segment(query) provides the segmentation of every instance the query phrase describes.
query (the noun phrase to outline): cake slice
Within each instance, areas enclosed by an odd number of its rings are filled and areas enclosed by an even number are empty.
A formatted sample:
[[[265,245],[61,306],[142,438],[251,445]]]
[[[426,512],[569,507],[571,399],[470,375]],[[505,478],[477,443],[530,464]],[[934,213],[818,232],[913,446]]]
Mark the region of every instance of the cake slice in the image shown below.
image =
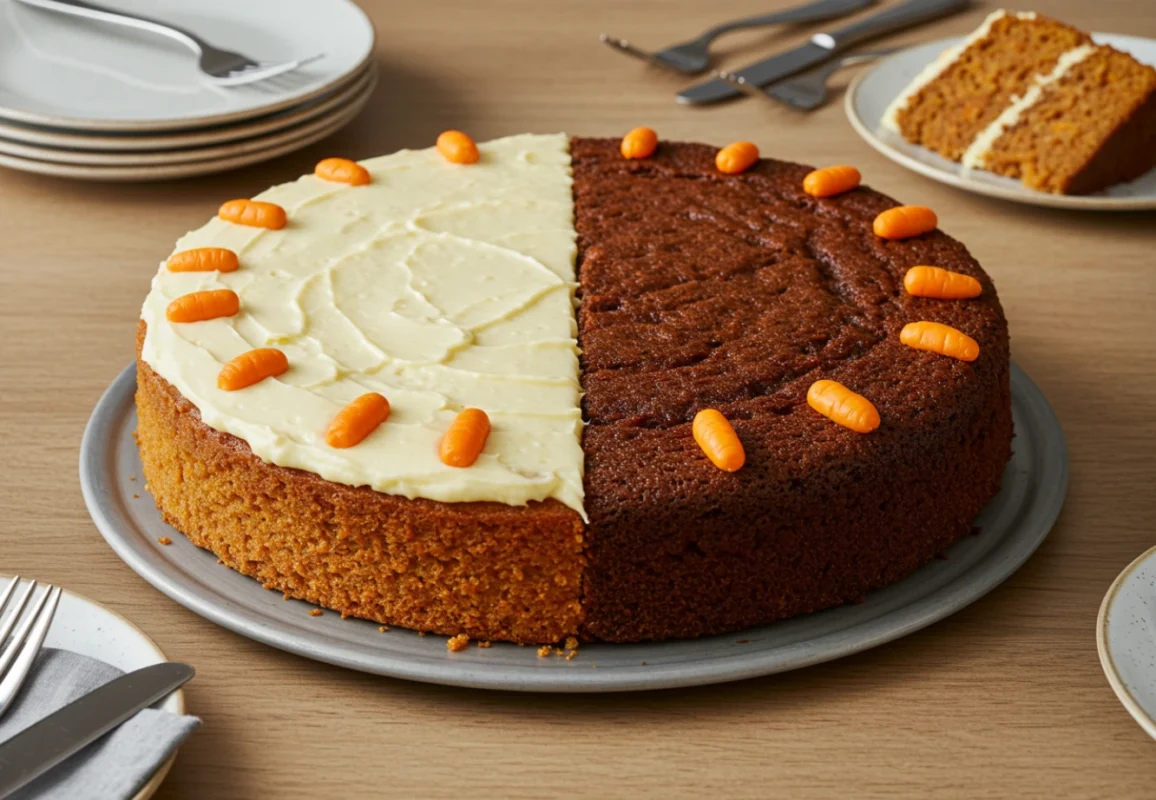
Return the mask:
[[[1011,13],[1001,10],[990,15],[978,29],[958,45],[946,51],[914,79],[889,107],[883,118],[884,127],[969,168],[981,168],[1020,179],[1031,188],[1054,193],[1083,194],[1140,176],[1156,162],[1156,71],[1124,53],[1093,43],[1090,36],[1075,28],[1031,12]]]

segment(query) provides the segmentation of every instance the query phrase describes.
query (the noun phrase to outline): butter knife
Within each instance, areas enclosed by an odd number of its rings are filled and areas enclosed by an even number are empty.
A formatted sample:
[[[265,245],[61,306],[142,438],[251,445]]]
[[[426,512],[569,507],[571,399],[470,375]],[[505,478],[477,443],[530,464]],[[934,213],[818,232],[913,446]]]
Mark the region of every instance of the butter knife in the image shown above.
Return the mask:
[[[175,661],[153,665],[122,675],[63,707],[0,745],[0,798],[7,796],[123,723],[139,711],[151,705],[181,686],[194,676],[195,670],[189,665]]]
[[[795,49],[749,66],[733,73],[742,82],[755,86],[764,86],[819,64],[865,40],[896,31],[961,10],[969,5],[970,0],[907,0],[907,1],[832,32],[815,34],[809,42]],[[742,90],[726,80],[713,79],[688,88],[677,95],[677,101],[687,104],[705,104],[744,95]]]

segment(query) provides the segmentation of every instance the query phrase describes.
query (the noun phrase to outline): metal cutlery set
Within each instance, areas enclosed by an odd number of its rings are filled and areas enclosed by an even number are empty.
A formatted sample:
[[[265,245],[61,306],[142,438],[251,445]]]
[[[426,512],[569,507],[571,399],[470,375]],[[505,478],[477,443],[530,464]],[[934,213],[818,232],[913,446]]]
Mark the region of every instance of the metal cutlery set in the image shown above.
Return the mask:
[[[908,0],[838,29],[813,35],[806,44],[734,71],[714,71],[710,79],[679,92],[676,97],[679,102],[692,105],[707,104],[752,93],[800,109],[811,110],[824,104],[827,94],[826,81],[837,69],[871,60],[893,52],[894,48],[855,53],[848,52],[860,43],[950,14],[968,7],[970,0]],[[776,13],[735,20],[713,27],[696,38],[652,53],[641,49],[626,40],[602,34],[601,40],[619,51],[663,68],[686,74],[699,74],[708,70],[711,62],[709,47],[716,38],[731,31],[777,24],[799,24],[843,17],[872,5],[875,0],[820,0],[812,3]]]

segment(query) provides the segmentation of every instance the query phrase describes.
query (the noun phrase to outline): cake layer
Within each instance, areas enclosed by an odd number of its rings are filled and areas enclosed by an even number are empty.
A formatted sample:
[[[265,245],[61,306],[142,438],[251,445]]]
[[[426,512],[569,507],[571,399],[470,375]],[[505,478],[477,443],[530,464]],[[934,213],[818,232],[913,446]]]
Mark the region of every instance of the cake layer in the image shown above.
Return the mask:
[[[554,497],[582,514],[581,418],[573,304],[575,240],[567,137],[519,135],[483,144],[478,164],[450,164],[436,150],[406,151],[363,162],[373,181],[364,187],[328,182],[311,175],[263,192],[257,199],[284,206],[291,222],[279,231],[214,220],[178,241],[176,251],[209,246],[232,249],[242,266],[232,273],[170,272],[162,263],[141,314],[148,328],[141,359],[196,407],[204,424],[243,439],[257,456],[273,464],[306,470],[331,481],[401,496],[450,502],[495,501],[516,505]],[[325,428],[343,406],[370,390],[384,394],[393,408],[388,422],[356,447],[336,450],[325,443]],[[447,466],[437,456],[437,445],[455,414],[467,406],[486,409],[493,427],[484,453],[469,470]],[[223,363],[251,348],[275,346],[288,356],[289,372],[238,392],[221,391],[216,382]],[[190,324],[168,322],[165,307],[179,295],[214,289],[232,289],[241,297],[239,315]]]
[[[819,201],[801,190],[809,167],[765,159],[739,177],[717,173],[712,146],[663,142],[652,159],[626,162],[617,153],[617,140],[577,139],[573,142],[575,203],[579,236],[579,340],[582,347],[588,525],[583,593],[587,635],[617,641],[694,636],[762,624],[856,599],[911,572],[971,531],[974,517],[998,490],[1011,441],[1007,327],[991,282],[962,245],[938,230],[907,241],[884,241],[873,234],[873,219],[896,202],[867,188]],[[817,379],[835,379],[871,399],[883,424],[867,436],[833,424],[806,405],[807,389]],[[689,431],[696,411],[716,407],[733,423],[747,453],[746,465],[736,473],[722,472],[704,458]],[[905,323],[928,319],[953,326],[982,343],[978,361],[968,363],[905,347],[898,336]],[[902,289],[906,269],[928,263],[976,277],[984,287],[981,298],[957,302],[912,297]]]
[[[1156,165],[1156,70],[1109,46],[1087,46],[1066,53],[1051,74],[1040,80],[1016,102],[974,143],[962,160],[965,166],[976,166],[1021,180],[1028,186],[1043,191],[1073,194],[1087,193],[1138,177]]]
[[[957,162],[981,133],[1018,97],[1027,92],[1037,78],[1052,71],[1063,54],[1090,42],[1090,38],[1079,30],[1031,12],[1011,13],[1001,10],[991,14],[977,30],[959,45],[946,51],[899,95],[884,115],[884,126],[914,142]]]

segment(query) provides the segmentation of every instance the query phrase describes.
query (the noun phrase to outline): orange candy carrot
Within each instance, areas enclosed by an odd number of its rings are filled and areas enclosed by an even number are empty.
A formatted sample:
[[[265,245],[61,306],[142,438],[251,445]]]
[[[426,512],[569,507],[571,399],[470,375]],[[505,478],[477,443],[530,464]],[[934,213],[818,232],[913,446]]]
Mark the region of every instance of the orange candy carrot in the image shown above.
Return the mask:
[[[880,213],[875,219],[873,225],[874,233],[883,239],[897,240],[915,237],[934,230],[938,225],[937,215],[929,208],[922,206],[900,206]]]
[[[716,155],[715,163],[718,170],[728,174],[738,174],[744,172],[756,163],[759,158],[759,151],[757,146],[750,142],[740,141],[728,145],[720,150]]]
[[[473,139],[463,132],[455,130],[451,130],[440,133],[435,144],[437,149],[448,162],[460,164],[469,164],[476,163],[479,159],[479,154],[477,146]]]
[[[166,307],[166,317],[170,322],[181,323],[189,323],[236,315],[239,310],[239,297],[233,290],[224,289],[220,290],[199,291],[177,297]]]
[[[830,197],[850,191],[859,186],[861,182],[861,174],[854,166],[832,166],[812,171],[804,178],[803,189],[809,195],[820,198]]]
[[[284,228],[287,223],[287,217],[284,208],[274,203],[244,199],[237,199],[225,203],[219,208],[218,216],[223,220],[242,225],[277,230]]]
[[[270,377],[275,377],[284,373],[289,367],[287,357],[279,350],[272,348],[258,348],[243,353],[226,363],[218,375],[218,388],[225,391],[233,391],[245,388]]]
[[[653,155],[657,148],[658,142],[657,132],[648,127],[636,127],[623,137],[620,147],[621,154],[628,159],[645,159]]]
[[[388,400],[379,393],[368,393],[362,395],[342,409],[332,420],[326,431],[326,442],[333,448],[347,448],[358,444],[368,436],[389,417],[391,409]]]
[[[807,397],[808,404],[817,412],[843,426],[860,433],[868,433],[878,428],[880,424],[880,417],[876,408],[870,401],[839,383],[831,380],[818,380],[810,387]]]
[[[931,351],[963,361],[971,362],[977,360],[980,350],[979,344],[975,340],[953,327],[930,321],[921,321],[907,324],[902,330],[900,336],[902,343],[916,349]]]
[[[448,428],[439,445],[439,456],[442,462],[449,466],[462,468],[471,466],[482,452],[491,429],[489,419],[484,411],[474,408],[467,408],[458,414]]]
[[[226,248],[214,247],[203,247],[178,252],[169,257],[166,263],[167,269],[172,272],[199,272],[210,271],[229,272],[236,271],[239,267],[239,261],[236,253]]]
[[[735,472],[745,464],[745,452],[739,439],[732,426],[722,413],[714,409],[704,409],[696,414],[692,426],[692,433],[695,440],[713,464],[721,470],[728,472]]]
[[[927,266],[918,266],[908,269],[904,279],[904,285],[907,292],[913,296],[942,299],[967,299],[977,297],[982,293],[982,287],[978,280],[970,276],[937,267]]]
[[[314,173],[317,177],[327,181],[345,183],[355,186],[368,185],[371,181],[370,174],[365,167],[351,160],[343,158],[331,157],[321,161],[316,165]]]

